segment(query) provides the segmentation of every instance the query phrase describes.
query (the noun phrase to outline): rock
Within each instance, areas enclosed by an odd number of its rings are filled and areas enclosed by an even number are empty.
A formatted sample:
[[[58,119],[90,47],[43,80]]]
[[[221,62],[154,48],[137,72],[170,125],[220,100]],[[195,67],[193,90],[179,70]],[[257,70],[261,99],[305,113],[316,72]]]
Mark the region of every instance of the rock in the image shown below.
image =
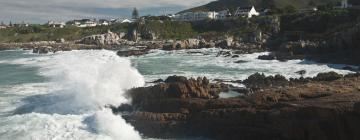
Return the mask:
[[[232,58],[237,58],[241,56],[238,55],[233,55]]]
[[[187,39],[185,40],[177,41],[173,42],[169,42],[169,41],[164,44],[163,46],[163,50],[172,50],[189,49],[194,49],[198,48],[199,44],[200,41],[197,39]]]
[[[342,68],[344,70],[355,71],[357,70],[350,66],[346,66]]]
[[[159,80],[156,80],[150,83],[157,83],[166,82],[162,79],[157,79]]]
[[[249,88],[262,88],[266,87],[281,86],[285,86],[289,84],[289,82],[284,76],[280,75],[270,76],[266,76],[262,73],[263,74],[258,73],[254,73],[256,74],[251,75],[246,79],[242,82]]]
[[[48,46],[42,46],[40,47],[36,47],[33,49],[33,53],[46,54],[50,52],[54,52],[56,51],[52,48],[54,47]]]
[[[117,55],[125,57],[134,56],[138,56],[148,54],[149,50],[145,49],[146,50],[133,50],[119,51],[118,50]]]
[[[247,63],[249,61],[241,60],[237,60],[239,61],[235,61],[234,63]]]
[[[104,34],[88,36],[83,38],[76,42],[79,44],[96,45],[106,46],[107,45],[116,45],[120,44],[121,39],[119,35],[110,31],[108,31],[108,32]]]
[[[65,39],[63,38],[61,38],[55,41],[58,43],[65,43]]]
[[[230,57],[232,55],[231,52],[232,51],[222,51],[218,52],[218,53],[216,57],[222,56],[226,57]]]
[[[360,94],[357,93],[360,80],[353,76],[339,80],[331,81],[314,81],[304,84],[295,84],[280,88],[276,86],[264,88],[263,90],[253,91],[239,88],[238,92],[247,92],[252,93],[237,97],[224,99],[216,98],[203,98],[207,96],[198,96],[197,92],[210,87],[215,88],[221,88],[220,84],[207,84],[209,81],[203,78],[193,79],[187,79],[183,77],[174,76],[167,79],[168,83],[163,83],[150,87],[137,88],[129,91],[128,95],[133,98],[133,104],[136,110],[128,115],[123,115],[127,122],[131,124],[141,133],[146,137],[161,138],[198,137],[204,137],[212,139],[238,139],[251,140],[256,139],[279,140],[315,140],[319,139],[336,140],[359,139],[360,121]],[[260,81],[284,81],[283,76],[277,76],[267,77],[261,74],[257,74],[248,78]],[[180,95],[185,93],[185,97]]]
[[[296,72],[294,73],[296,73],[302,76],[300,77],[303,77],[306,73],[306,71],[305,70],[301,70]]]
[[[264,55],[258,56],[258,59],[263,60],[276,60],[277,59],[275,55],[269,54],[271,55]]]
[[[317,81],[332,81],[337,80],[343,78],[343,75],[339,74],[335,72],[328,72],[326,73],[319,73],[316,77],[312,78]]]

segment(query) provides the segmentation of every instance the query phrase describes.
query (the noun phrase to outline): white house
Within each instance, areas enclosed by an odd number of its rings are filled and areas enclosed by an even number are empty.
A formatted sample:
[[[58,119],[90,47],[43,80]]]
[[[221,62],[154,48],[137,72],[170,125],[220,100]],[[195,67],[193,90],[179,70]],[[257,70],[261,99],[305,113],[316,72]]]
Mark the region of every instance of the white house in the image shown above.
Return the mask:
[[[341,8],[348,8],[352,6],[348,4],[348,0],[342,0],[341,4]]]
[[[0,29],[5,29],[9,27],[5,25],[0,25]]]
[[[216,17],[215,19],[219,20],[223,20],[227,18],[227,17],[231,17],[231,14],[229,10],[225,10],[217,12]]]
[[[235,16],[242,17],[246,17],[250,18],[254,16],[259,16],[260,14],[261,13],[257,12],[254,6],[250,7],[240,7],[236,10],[235,15]]]
[[[134,22],[128,19],[125,19],[120,22],[122,23],[131,23]]]
[[[46,24],[50,27],[55,28],[64,28],[66,24],[64,23],[66,22],[60,22],[50,21]]]
[[[185,12],[187,13],[183,13],[175,15],[174,18],[177,21],[197,21],[209,19],[216,19],[216,18],[218,14],[217,12]]]
[[[97,25],[106,26],[110,25],[110,22],[108,20],[102,19],[100,21],[99,19],[99,24]]]

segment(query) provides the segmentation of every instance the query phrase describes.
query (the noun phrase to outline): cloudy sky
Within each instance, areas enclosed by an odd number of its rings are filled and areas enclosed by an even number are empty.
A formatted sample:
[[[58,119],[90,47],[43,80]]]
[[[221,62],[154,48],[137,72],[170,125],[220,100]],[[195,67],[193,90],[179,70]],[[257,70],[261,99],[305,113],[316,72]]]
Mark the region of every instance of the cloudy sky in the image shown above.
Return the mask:
[[[137,7],[141,15],[160,15],[166,13],[175,13],[184,9],[197,6],[207,3],[214,0],[0,0],[0,20],[6,23],[10,21],[17,22],[23,21],[33,23],[41,23],[45,22],[49,20],[57,20],[59,21],[83,18],[113,18],[130,17],[133,7]]]

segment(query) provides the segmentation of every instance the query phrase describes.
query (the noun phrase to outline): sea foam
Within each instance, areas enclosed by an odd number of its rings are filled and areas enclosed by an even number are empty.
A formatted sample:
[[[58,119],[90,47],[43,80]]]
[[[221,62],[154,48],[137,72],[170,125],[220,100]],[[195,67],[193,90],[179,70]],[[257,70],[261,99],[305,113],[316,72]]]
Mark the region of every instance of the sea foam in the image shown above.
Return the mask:
[[[110,109],[104,107],[108,105],[119,105],[130,101],[124,96],[125,90],[135,87],[143,86],[145,82],[143,78],[136,69],[132,68],[129,60],[117,56],[115,52],[103,50],[97,51],[79,51],[63,52],[40,57],[17,60],[13,62],[40,67],[40,74],[49,78],[48,85],[48,93],[32,95],[22,98],[22,102],[20,106],[14,110],[14,114],[3,118],[0,123],[4,127],[0,127],[0,139],[36,139],[55,139],[59,140],[72,139],[76,140],[83,139],[116,140],[118,139],[131,140],[141,139],[140,135],[132,126],[128,124],[119,116],[113,114]]]

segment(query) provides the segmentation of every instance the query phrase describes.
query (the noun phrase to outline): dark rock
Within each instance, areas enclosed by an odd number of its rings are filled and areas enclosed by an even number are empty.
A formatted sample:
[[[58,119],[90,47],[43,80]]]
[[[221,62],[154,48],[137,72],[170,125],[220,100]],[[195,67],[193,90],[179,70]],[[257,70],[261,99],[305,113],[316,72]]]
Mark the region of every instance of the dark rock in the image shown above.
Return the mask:
[[[48,46],[42,46],[40,47],[36,47],[33,49],[33,53],[46,54],[50,52],[55,52],[56,50],[52,48],[54,47]]]
[[[343,75],[339,74],[335,72],[329,72],[327,73],[319,73],[316,77],[312,78],[317,81],[332,81],[337,80],[343,78]]]
[[[235,63],[247,63],[249,61],[239,60],[237,61],[233,62]]]
[[[239,58],[241,56],[237,55],[233,55],[232,58]]]
[[[357,70],[350,66],[346,66],[342,68],[344,70],[355,71]]]
[[[163,79],[159,79],[157,80],[156,80],[150,83],[160,83],[165,81]]]
[[[271,55],[264,55],[258,56],[258,59],[263,60],[275,60],[278,58],[274,55],[270,54]]]
[[[256,73],[252,75],[251,75],[246,79],[243,82],[247,87],[252,88],[273,87],[271,86],[285,86],[289,84],[289,82],[285,77],[280,75],[270,76],[265,76],[264,74]]]
[[[306,71],[305,70],[301,70],[296,72],[294,73],[296,73],[302,76],[300,77],[303,77],[306,73]]]
[[[118,50],[117,55],[124,57],[134,56],[138,56],[148,54],[149,50],[145,49],[147,50],[133,50],[119,51]]]
[[[217,56],[215,57],[217,57],[221,56],[228,57],[232,55],[231,52],[232,51],[222,51],[218,52]]]
[[[172,82],[166,83],[162,83],[152,87],[137,88],[129,91],[128,95],[133,98],[133,104],[137,111],[123,117],[141,133],[148,137],[161,138],[177,138],[187,136],[200,137],[198,136],[214,139],[234,139],[252,140],[256,139],[279,140],[316,140],[320,139],[333,140],[337,140],[360,139],[359,129],[360,116],[360,105],[359,82],[358,77],[349,76],[341,80],[329,81],[309,81],[311,83],[290,85],[282,88],[276,87],[268,87],[261,91],[247,91],[252,94],[246,94],[240,97],[224,99],[214,98],[203,98],[202,94],[196,94],[201,89],[208,90],[221,88],[221,84],[208,84],[208,81],[203,78],[185,80],[184,77],[177,77],[167,78]],[[284,76],[269,76],[267,77],[262,74],[256,74],[248,78],[259,82],[272,83],[267,81],[284,81]],[[238,92],[247,92],[246,89],[239,88]]]

